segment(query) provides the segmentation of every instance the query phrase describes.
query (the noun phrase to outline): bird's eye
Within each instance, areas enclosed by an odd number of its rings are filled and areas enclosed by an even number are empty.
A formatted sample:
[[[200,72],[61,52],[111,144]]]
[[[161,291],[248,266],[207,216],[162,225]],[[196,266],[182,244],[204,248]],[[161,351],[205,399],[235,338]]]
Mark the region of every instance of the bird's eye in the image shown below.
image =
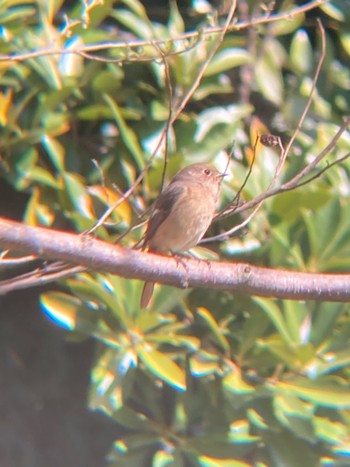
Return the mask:
[[[205,169],[204,172],[206,175],[210,175],[211,172],[210,169]]]

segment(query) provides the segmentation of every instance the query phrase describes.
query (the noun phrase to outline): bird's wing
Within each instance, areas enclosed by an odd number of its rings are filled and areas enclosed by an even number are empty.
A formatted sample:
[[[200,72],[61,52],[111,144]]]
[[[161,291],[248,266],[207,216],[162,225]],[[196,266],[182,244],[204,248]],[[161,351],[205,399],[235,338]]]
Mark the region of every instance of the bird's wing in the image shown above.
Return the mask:
[[[145,235],[143,245],[147,245],[147,243],[151,240],[158,228],[165,220],[171,212],[176,202],[184,195],[187,190],[182,184],[172,183],[160,194],[158,200],[157,200],[152,214],[149,220],[147,229]]]

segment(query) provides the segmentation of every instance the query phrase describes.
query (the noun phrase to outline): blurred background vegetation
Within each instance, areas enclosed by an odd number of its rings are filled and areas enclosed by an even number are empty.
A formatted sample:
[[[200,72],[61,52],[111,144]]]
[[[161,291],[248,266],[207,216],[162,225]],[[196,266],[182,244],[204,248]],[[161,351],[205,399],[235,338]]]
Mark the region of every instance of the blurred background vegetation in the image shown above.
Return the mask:
[[[238,26],[228,33],[202,76],[188,104],[169,131],[168,142],[154,151],[172,111],[192,88],[219,36],[209,28],[223,27],[231,1],[181,1],[95,0],[85,1],[4,0],[0,5],[0,157],[2,186],[26,194],[23,222],[81,233],[92,227],[108,206],[116,202],[153,157],[152,164],[141,184],[95,233],[100,238],[112,243],[141,217],[161,188],[165,150],[168,157],[167,178],[187,164],[207,160],[223,170],[230,154],[229,173],[222,190],[222,207],[232,199],[247,175],[257,134],[274,133],[286,144],[294,132],[309,97],[322,46],[316,19],[320,18],[326,33],[326,56],[307,117],[297,135],[280,181],[286,181],[309,163],[328,144],[350,110],[350,12],[347,0],[314,3],[314,8],[297,13],[307,2],[238,0],[235,18]],[[89,409],[103,412],[114,424],[116,436],[105,458],[114,466],[289,466],[350,465],[350,317],[348,304],[281,301],[207,290],[183,291],[168,287],[158,287],[153,307],[147,312],[139,308],[141,283],[91,271],[59,282],[41,294],[41,306],[46,315],[67,330],[67,339],[81,346],[91,337],[96,341],[88,397]],[[344,272],[350,269],[350,162],[346,160],[306,186],[266,201],[245,232],[226,241],[208,244],[213,256],[230,261],[246,261],[267,266],[314,272]],[[241,195],[248,201],[268,188],[279,159],[279,149],[257,145],[252,173]],[[327,158],[328,165],[350,151],[350,134],[346,131]],[[110,43],[106,49],[68,55],[70,47]],[[235,216],[214,224],[209,233],[217,234],[243,219]],[[254,19],[287,11],[291,12],[287,18],[254,25]],[[132,246],[142,237],[142,229],[135,229],[122,239],[122,245]],[[18,218],[7,197],[1,196],[2,212],[13,218]],[[75,465],[90,465],[86,459],[77,451]],[[48,342],[39,351],[45,355]],[[85,393],[82,389],[79,396],[84,403]]]

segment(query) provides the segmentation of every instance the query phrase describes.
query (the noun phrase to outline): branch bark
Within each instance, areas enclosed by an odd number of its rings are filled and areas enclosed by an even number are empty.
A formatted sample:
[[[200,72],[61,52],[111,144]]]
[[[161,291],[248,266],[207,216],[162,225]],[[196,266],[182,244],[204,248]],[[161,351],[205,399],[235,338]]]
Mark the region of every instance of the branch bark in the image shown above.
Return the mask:
[[[324,274],[306,273],[259,267],[245,263],[215,262],[200,261],[196,259],[185,259],[186,266],[174,259],[110,244],[90,237],[39,227],[33,227],[0,217],[0,248],[7,249],[23,254],[34,254],[43,259],[63,261],[73,266],[78,265],[93,270],[115,274],[126,278],[148,280],[179,287],[201,287],[224,290],[246,294],[296,300],[336,301],[341,302],[350,301],[350,274]]]

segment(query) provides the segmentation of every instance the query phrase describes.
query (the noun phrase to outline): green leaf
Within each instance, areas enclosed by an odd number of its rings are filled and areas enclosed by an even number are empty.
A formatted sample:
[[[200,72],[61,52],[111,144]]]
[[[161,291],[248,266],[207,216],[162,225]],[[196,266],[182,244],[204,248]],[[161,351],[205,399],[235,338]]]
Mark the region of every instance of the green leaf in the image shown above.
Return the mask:
[[[150,371],[176,389],[184,391],[186,388],[186,382],[185,373],[176,363],[163,353],[157,350],[149,344],[139,344],[137,347],[137,353],[142,361]]]
[[[310,363],[307,368],[307,373],[311,378],[315,378],[323,375],[340,369],[346,367],[350,366],[350,350],[345,349],[337,352],[327,352],[322,355],[322,359],[316,360]]]
[[[146,39],[151,39],[154,35],[154,28],[153,24],[149,21],[146,10],[142,3],[137,0],[123,0],[123,3],[128,6],[131,11],[124,9],[118,9],[111,12],[111,16],[135,33],[139,37]]]
[[[304,302],[303,303],[290,300],[284,300],[283,304],[285,320],[288,331],[294,342],[299,345],[306,344],[309,340],[311,325],[311,314]]]
[[[220,328],[214,319],[211,313],[206,309],[202,307],[198,309],[197,310],[197,315],[198,315],[203,319],[210,330],[213,334],[213,336],[218,344],[223,348],[221,349],[228,351],[230,348],[229,344],[225,336],[224,335],[224,329]]]
[[[109,119],[113,118],[113,113],[111,109],[105,105],[101,104],[93,104],[91,105],[86,105],[81,108],[77,111],[77,116],[79,119],[91,121]]]
[[[279,382],[275,384],[274,391],[277,394],[290,394],[317,405],[332,408],[337,408],[341,409],[350,408],[350,393],[348,385],[339,379],[327,377],[321,377],[314,380],[309,380],[305,378],[295,378],[294,381],[288,382]]]
[[[329,189],[324,187],[311,186],[303,188],[296,191],[291,191],[280,195],[273,200],[273,213],[278,216],[282,220],[286,222],[291,223],[300,217],[302,213],[309,209],[314,212],[324,206],[330,200],[332,195]]]
[[[310,74],[312,69],[313,59],[313,51],[307,34],[305,30],[299,29],[295,34],[292,41],[291,46],[290,55],[291,63],[293,67],[293,71],[305,75]]]
[[[35,7],[27,6],[19,6],[15,7],[9,8],[6,12],[1,12],[0,21],[2,25],[8,24],[9,28],[12,25],[7,23],[15,23],[22,22],[30,19],[28,18],[33,17],[37,14],[37,10]],[[25,3],[24,1],[20,3]],[[34,3],[33,1],[29,3]]]
[[[65,154],[65,149],[62,144],[58,142],[55,138],[52,137],[47,134],[44,134],[41,139],[41,141],[57,171],[61,172],[64,170]]]
[[[281,336],[289,346],[293,348],[296,344],[292,336],[285,320],[278,305],[271,299],[262,298],[258,297],[254,297],[253,300],[258,304],[259,304],[263,311],[268,315],[270,319],[277,329]]]
[[[311,264],[317,264],[318,271],[324,271],[337,269],[340,270],[348,270],[350,265],[350,244],[348,240],[350,235],[350,227],[348,221],[348,217],[350,214],[350,203],[346,202],[342,203],[339,199],[333,197],[331,201],[322,209],[318,211],[312,216],[306,216],[304,217],[312,249],[310,258]]]
[[[330,419],[325,417],[315,416],[313,420],[314,421],[315,431],[318,438],[329,443],[337,444],[340,449],[342,444],[347,445],[346,441],[349,434],[348,427],[344,424],[339,421],[333,421]]]
[[[268,465],[275,466],[302,467],[300,466],[319,466],[318,450],[314,447],[310,449],[310,443],[292,436],[288,432],[278,433],[271,433],[264,431],[263,440],[265,441],[268,454]]]
[[[158,450],[154,456],[152,462],[152,466],[155,467],[164,467],[169,466],[174,467],[174,456],[170,453],[164,450]]]
[[[272,102],[277,106],[281,106],[284,96],[284,85],[281,71],[281,67],[284,60],[284,56],[281,48],[276,41],[271,41],[265,44],[264,52],[255,65],[254,70],[256,82],[258,83],[260,90],[264,97]]]
[[[196,376],[203,376],[215,373],[219,373],[221,364],[220,363],[220,359],[217,355],[206,352],[203,349],[193,355],[190,360],[190,365],[191,373]]]
[[[96,309],[87,307],[82,301],[72,296],[62,292],[47,292],[41,296],[40,301],[46,315],[56,323],[69,330],[75,330],[84,334],[91,335],[97,328],[97,324],[99,317]]]
[[[335,324],[340,316],[345,312],[347,308],[347,304],[337,303],[331,303],[323,302],[325,303],[320,303],[314,313],[312,326],[311,331],[311,340],[316,348],[320,345],[326,340],[330,338],[334,331]]]
[[[170,1],[170,11],[168,25],[169,30],[172,35],[172,36],[176,37],[184,33],[185,29],[185,26],[184,21],[180,13],[177,3],[172,1],[171,3]]]
[[[225,49],[217,53],[211,61],[205,72],[205,76],[210,76],[224,72],[229,70],[232,68],[251,63],[252,59],[250,53],[243,49],[235,48],[231,48],[229,49]]]
[[[249,318],[245,322],[243,328],[242,336],[240,340],[239,354],[244,357],[247,352],[256,345],[257,339],[263,336],[266,330],[270,325],[270,321],[268,316],[263,312],[260,309],[252,310]]]
[[[305,13],[300,14],[291,16],[288,20],[284,19],[273,21],[270,25],[269,30],[272,37],[283,35],[287,35],[297,30],[299,26],[303,24],[305,20]],[[287,6],[284,8],[290,8],[289,4],[284,4]]]
[[[248,420],[243,419],[241,420],[237,420],[231,423],[229,437],[230,441],[236,444],[245,443],[245,444],[250,443],[255,443],[259,442],[261,438],[250,434],[251,428],[250,424]]]
[[[316,440],[312,423],[313,417],[313,413],[309,406],[301,401],[296,397],[292,395],[287,395],[283,396],[279,395],[274,398],[274,409],[276,417],[280,422],[280,423],[293,432],[297,436],[314,443]]]
[[[130,408],[125,405],[118,410],[114,412],[113,417],[118,423],[125,427],[135,430],[147,431],[152,428],[152,423],[145,415]]]
[[[200,456],[199,459],[201,463],[200,465],[207,467],[251,467],[251,464],[249,464],[245,462],[233,459],[221,459],[208,456]]]
[[[115,68],[103,71],[97,74],[93,81],[93,87],[95,91],[101,92],[108,93],[113,91],[114,92],[121,87],[121,83],[124,75],[122,71],[119,67],[115,67]]]
[[[124,119],[117,103],[108,94],[104,94],[104,99],[110,108],[112,112],[119,129],[122,138],[126,146],[129,150],[133,156],[135,161],[139,168],[143,168],[144,162],[142,150],[139,143],[136,135],[132,129],[128,127]]]
[[[224,387],[229,390],[237,394],[245,394],[254,393],[255,389],[255,388],[244,381],[242,377],[241,372],[237,370],[232,370],[228,375],[224,377],[223,382]]]
[[[346,8],[349,6],[342,2],[338,2],[337,1],[338,5],[336,5],[336,2],[328,2],[326,3],[321,3],[319,7],[325,13],[332,18],[337,21],[345,21],[346,17],[345,16]],[[344,9],[344,12],[341,10]]]
[[[95,220],[95,216],[93,215],[92,208],[91,200],[86,188],[81,177],[73,173],[64,172],[62,176],[64,183],[64,191],[62,191],[61,196],[63,202],[66,201],[68,205],[67,208],[74,213],[73,214],[79,222],[79,215],[85,218]]]

